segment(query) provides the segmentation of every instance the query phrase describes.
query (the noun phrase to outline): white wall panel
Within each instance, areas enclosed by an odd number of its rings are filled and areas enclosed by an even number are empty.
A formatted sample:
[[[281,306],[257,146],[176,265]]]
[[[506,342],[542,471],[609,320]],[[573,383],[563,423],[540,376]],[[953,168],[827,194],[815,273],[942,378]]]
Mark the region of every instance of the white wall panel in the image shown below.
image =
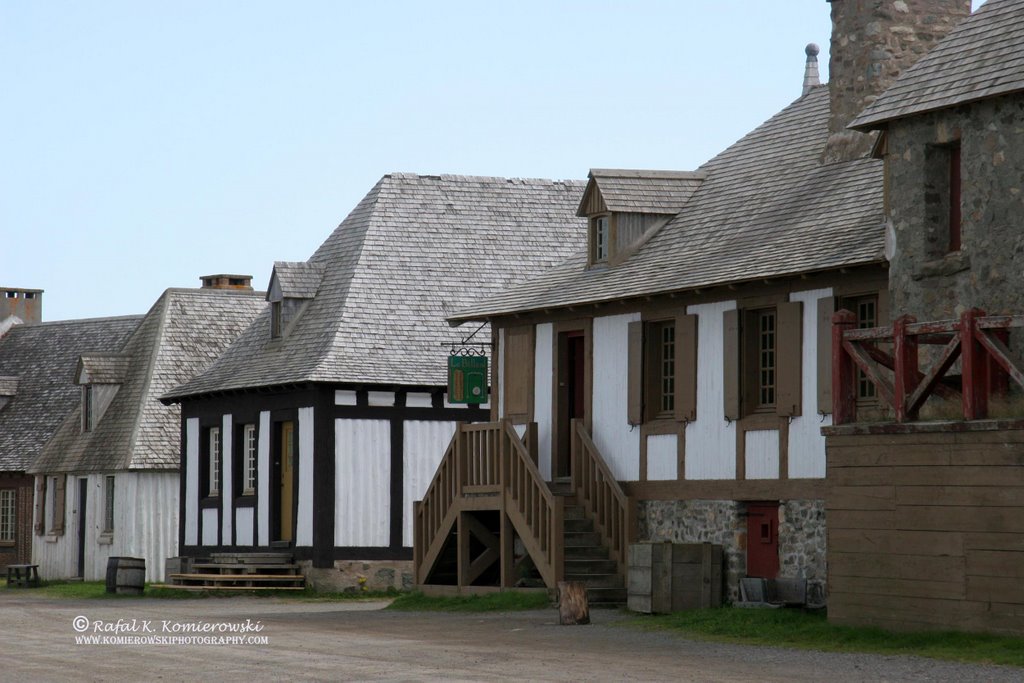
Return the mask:
[[[392,407],[395,403],[395,393],[388,391],[367,391],[367,401],[369,406],[380,407]]]
[[[218,508],[204,508],[202,511],[202,545],[209,546],[213,546],[218,545],[218,537],[217,530],[219,519]]]
[[[335,542],[336,546],[383,547],[390,545],[390,420],[357,420],[335,419],[336,470],[335,501]]]
[[[593,440],[614,476],[620,480],[634,481],[639,479],[639,430],[628,425],[627,408],[628,361],[628,323],[640,320],[640,313],[613,316],[598,317],[593,319],[593,370],[594,374],[593,419]]]
[[[251,507],[242,507],[236,509],[235,534],[235,544],[239,546],[250,546],[254,545],[254,509]]]
[[[538,465],[541,476],[546,480],[551,480],[552,450],[551,438],[552,429],[553,348],[554,340],[552,323],[544,323],[536,326],[534,397],[534,419],[537,424],[538,448]]]
[[[186,422],[186,449],[185,516],[185,545],[193,546],[198,544],[198,524],[199,504],[198,500],[199,480],[199,418],[188,418]]]
[[[357,405],[357,395],[355,390],[337,390],[335,393],[335,404],[338,405],[353,406]]]
[[[430,393],[424,392],[407,392],[405,400],[405,407],[429,408],[432,407],[432,397]]]
[[[674,435],[652,435],[647,438],[647,479],[652,481],[663,480],[676,480],[678,473],[678,437]]]
[[[746,479],[777,479],[779,475],[779,430],[770,430],[752,430],[745,432],[745,471]]]
[[[723,361],[723,312],[737,308],[734,300],[687,307],[689,314],[698,316],[697,387],[697,419],[686,426],[685,479],[733,479],[736,474],[735,425],[724,420]]]
[[[403,545],[409,547],[413,546],[413,502],[422,499],[433,477],[454,434],[456,426],[456,422],[420,421],[404,421],[403,429]]]
[[[258,496],[257,521],[258,539],[257,545],[264,546],[269,545],[270,541],[269,535],[270,521],[270,490],[271,468],[270,463],[271,427],[269,411],[261,411],[259,419],[258,444],[258,472],[257,476]]]
[[[313,528],[312,514],[314,501],[313,496],[313,463],[314,407],[309,407],[298,408],[299,449],[298,456],[298,493],[296,527],[296,546],[312,546]]]
[[[789,429],[788,478],[825,478],[826,456],[825,440],[820,428],[832,425],[832,418],[830,414],[823,419],[817,413],[817,299],[833,295],[831,288],[792,293],[789,300],[803,302],[802,359],[802,414],[791,421]]]
[[[231,545],[233,541],[232,536],[233,515],[232,511],[233,497],[233,485],[234,481],[233,472],[233,441],[232,414],[224,414],[222,420],[221,439],[222,443],[221,454],[221,486],[222,508],[221,518],[222,522],[222,539],[224,545]]]

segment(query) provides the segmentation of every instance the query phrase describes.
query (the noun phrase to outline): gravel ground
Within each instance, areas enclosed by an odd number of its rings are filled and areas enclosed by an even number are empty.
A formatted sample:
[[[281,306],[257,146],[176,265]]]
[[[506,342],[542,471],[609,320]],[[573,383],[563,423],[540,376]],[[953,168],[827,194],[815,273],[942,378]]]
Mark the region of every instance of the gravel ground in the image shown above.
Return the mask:
[[[496,680],[607,681],[889,681],[1024,681],[1024,669],[951,663],[917,657],[838,654],[698,642],[665,633],[646,633],[614,624],[624,618],[620,612],[594,611],[591,626],[559,627],[555,610],[492,614],[409,613],[381,611],[384,602],[324,603],[244,597],[179,600],[162,599],[64,600],[18,591],[0,591],[0,681],[130,680],[298,680],[492,681]],[[266,638],[266,644],[78,644],[75,637],[238,636],[233,633],[195,633],[196,624],[247,624],[263,628],[247,635]]]

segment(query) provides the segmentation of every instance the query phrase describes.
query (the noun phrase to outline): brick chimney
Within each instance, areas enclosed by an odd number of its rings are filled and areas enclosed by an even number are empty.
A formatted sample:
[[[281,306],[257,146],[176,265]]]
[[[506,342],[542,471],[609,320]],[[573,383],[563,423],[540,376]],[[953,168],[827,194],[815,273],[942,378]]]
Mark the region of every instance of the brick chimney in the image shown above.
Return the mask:
[[[201,276],[202,289],[224,289],[252,291],[251,283],[252,279],[252,275],[222,274],[216,274],[212,275]]]
[[[44,290],[6,287],[0,287],[0,323],[12,316],[16,317],[24,324],[38,323],[42,321],[42,295]]]
[[[971,0],[827,0],[831,5],[832,30],[829,69],[829,82],[831,109],[829,137],[823,157],[825,163],[851,160],[865,156],[871,149],[876,133],[868,134],[847,130],[846,126],[893,82],[899,73],[908,68],[927,52],[959,22],[970,15]]]

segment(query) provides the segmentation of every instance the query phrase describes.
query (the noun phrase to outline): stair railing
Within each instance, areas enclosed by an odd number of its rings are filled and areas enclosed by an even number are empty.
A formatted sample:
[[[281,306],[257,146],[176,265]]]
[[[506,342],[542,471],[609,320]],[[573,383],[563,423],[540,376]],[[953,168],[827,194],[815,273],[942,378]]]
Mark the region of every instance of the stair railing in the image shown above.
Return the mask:
[[[628,560],[628,545],[636,540],[636,506],[634,501],[626,495],[608,467],[581,420],[573,419],[571,426],[571,460],[572,486],[578,502],[593,521],[595,529],[600,535],[602,542],[610,549],[610,557],[616,561],[621,575],[626,576]]]
[[[439,554],[444,540],[441,536],[451,525],[458,500],[467,496],[502,495],[502,507],[512,521],[546,584],[553,588],[564,574],[563,528],[564,504],[561,498],[553,495],[537,469],[536,457],[508,420],[490,423],[459,423],[434,476],[421,501],[414,503],[414,562],[417,583],[424,583],[430,568]],[[527,443],[536,442],[535,427],[529,427],[524,437]]]

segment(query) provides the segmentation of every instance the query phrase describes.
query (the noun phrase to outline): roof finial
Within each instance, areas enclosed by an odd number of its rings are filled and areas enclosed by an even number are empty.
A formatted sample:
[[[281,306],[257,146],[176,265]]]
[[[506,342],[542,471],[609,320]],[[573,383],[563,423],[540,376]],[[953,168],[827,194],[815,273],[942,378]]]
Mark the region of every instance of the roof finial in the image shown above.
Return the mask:
[[[817,55],[819,54],[820,50],[817,44],[813,43],[809,43],[804,50],[807,57],[803,82],[802,95],[806,95],[814,87],[820,85]]]

